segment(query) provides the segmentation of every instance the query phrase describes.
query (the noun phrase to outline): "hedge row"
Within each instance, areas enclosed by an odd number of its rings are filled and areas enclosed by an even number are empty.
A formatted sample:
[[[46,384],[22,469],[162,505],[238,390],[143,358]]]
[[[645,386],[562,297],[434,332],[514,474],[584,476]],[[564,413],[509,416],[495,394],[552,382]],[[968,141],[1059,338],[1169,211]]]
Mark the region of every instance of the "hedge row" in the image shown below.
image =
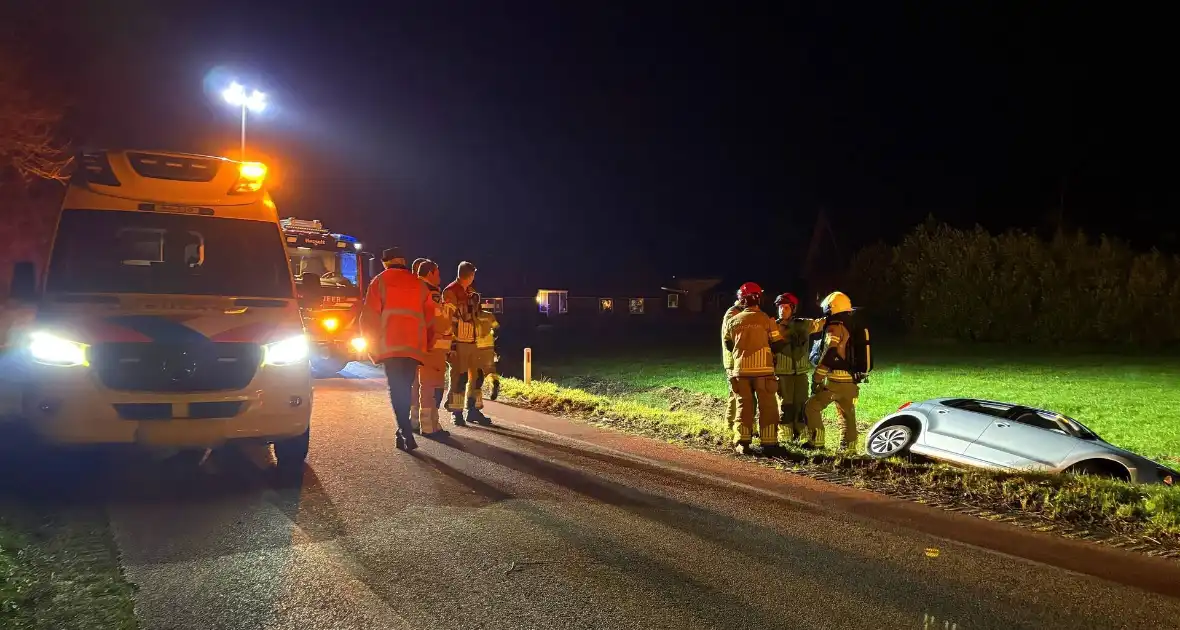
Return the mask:
[[[1163,344],[1180,341],[1180,257],[1134,251],[1124,243],[1109,238],[1091,239],[1082,234],[1059,235],[1050,242],[1019,230],[995,236],[980,228],[966,231],[930,222],[915,229],[897,246],[874,245],[859,252],[852,261],[847,285],[857,305],[871,310],[873,321],[883,326],[894,324],[925,338],[975,341]]]

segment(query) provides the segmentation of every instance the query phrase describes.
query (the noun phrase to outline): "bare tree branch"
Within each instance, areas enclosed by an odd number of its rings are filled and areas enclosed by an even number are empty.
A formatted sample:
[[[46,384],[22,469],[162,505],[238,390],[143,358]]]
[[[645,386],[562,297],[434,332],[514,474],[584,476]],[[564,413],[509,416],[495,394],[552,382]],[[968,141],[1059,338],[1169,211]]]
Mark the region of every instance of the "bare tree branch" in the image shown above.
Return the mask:
[[[64,109],[39,100],[30,88],[25,69],[12,55],[0,51],[0,169],[14,173],[26,182],[39,178],[65,182],[67,171],[73,160],[69,144],[60,138],[60,128],[64,113]],[[6,178],[0,172],[0,184]]]

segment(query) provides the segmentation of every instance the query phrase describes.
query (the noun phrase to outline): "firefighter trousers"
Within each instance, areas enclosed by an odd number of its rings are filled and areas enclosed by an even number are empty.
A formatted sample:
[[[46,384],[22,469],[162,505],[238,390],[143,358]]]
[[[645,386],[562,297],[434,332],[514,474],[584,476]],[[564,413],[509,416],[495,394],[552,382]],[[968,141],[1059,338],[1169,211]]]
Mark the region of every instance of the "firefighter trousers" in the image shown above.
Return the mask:
[[[858,384],[851,382],[828,381],[813,395],[808,400],[805,405],[805,414],[810,435],[808,443],[821,448],[824,444],[822,413],[834,401],[842,424],[841,448],[856,448],[858,433],[855,410],[859,394]]]
[[[426,360],[418,369],[418,397],[415,403],[418,409],[417,417],[420,422],[421,431],[425,434],[432,433],[442,428],[439,422],[439,409],[441,405],[445,383],[445,353],[438,353],[432,352],[427,355]]]
[[[809,396],[810,379],[809,374],[785,374],[777,375],[778,394],[780,401],[780,430],[787,432],[784,438],[792,441],[807,435],[804,413],[804,408]]]
[[[482,408],[482,393],[476,396],[475,384],[478,380],[477,350],[474,343],[458,343],[453,351],[447,356],[447,363],[449,371],[449,393],[447,403],[447,410],[453,413],[461,413],[466,409],[477,409]]]
[[[726,411],[726,424],[728,433],[732,435],[735,429],[735,424],[737,420],[738,401],[737,396],[732,387],[729,390]]]
[[[730,379],[731,390],[737,399],[738,419],[734,443],[749,443],[752,438],[755,415],[758,415],[760,440],[763,446],[777,445],[779,413],[776,397],[777,384],[773,375],[752,377],[734,377]]]

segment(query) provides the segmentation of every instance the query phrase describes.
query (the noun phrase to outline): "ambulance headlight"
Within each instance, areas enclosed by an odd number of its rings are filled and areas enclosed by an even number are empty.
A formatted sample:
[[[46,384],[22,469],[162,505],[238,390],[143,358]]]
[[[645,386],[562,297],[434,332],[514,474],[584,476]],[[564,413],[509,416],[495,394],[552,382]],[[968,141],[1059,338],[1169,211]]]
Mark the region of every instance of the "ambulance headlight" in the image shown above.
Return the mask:
[[[31,357],[35,362],[47,365],[64,367],[87,366],[87,345],[65,339],[56,335],[42,331],[37,331],[29,334],[28,351]]]
[[[283,366],[307,361],[310,353],[309,344],[306,335],[300,335],[263,346],[263,361],[264,365]]]

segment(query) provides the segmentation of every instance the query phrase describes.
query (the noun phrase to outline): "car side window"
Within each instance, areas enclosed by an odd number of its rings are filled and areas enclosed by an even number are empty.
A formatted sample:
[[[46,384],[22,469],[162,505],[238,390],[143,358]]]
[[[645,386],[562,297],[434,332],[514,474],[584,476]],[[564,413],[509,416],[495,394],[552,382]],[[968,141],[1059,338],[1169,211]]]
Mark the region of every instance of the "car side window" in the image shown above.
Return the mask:
[[[1027,411],[1015,416],[1014,421],[1024,424],[1059,433],[1068,434],[1056,420],[1046,417],[1039,413],[1031,411]]]
[[[944,405],[963,410],[982,414],[995,417],[1004,417],[1013,408],[1009,405],[966,399],[961,399],[943,402]]]

